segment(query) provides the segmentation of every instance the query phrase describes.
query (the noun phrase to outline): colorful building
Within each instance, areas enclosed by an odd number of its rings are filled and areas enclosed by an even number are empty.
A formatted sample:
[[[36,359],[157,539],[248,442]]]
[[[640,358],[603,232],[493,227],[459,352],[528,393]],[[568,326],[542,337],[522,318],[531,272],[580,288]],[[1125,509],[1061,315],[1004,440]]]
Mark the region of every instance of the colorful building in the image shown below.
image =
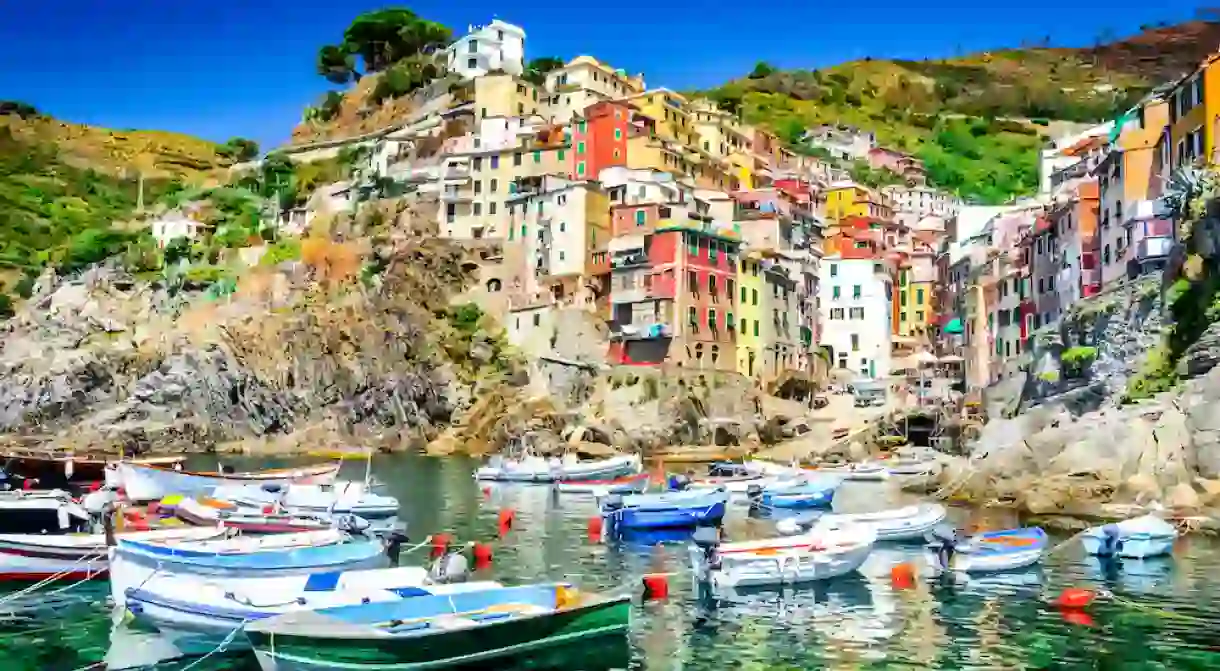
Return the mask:
[[[894,214],[893,208],[886,197],[868,187],[850,182],[837,182],[829,185],[826,191],[826,217],[831,220],[837,220],[852,216],[859,217],[869,217],[879,219],[891,219]]]
[[[1195,71],[1180,80],[1165,95],[1169,105],[1169,146],[1172,169],[1195,163],[1216,164],[1216,138],[1217,124],[1220,119],[1220,54],[1213,54],[1203,61]]]
[[[764,307],[762,301],[765,289],[761,259],[757,254],[743,254],[738,267],[737,282],[739,289],[737,304],[738,329],[737,342],[737,371],[748,377],[758,377],[764,369],[763,362],[764,343],[763,330]]]

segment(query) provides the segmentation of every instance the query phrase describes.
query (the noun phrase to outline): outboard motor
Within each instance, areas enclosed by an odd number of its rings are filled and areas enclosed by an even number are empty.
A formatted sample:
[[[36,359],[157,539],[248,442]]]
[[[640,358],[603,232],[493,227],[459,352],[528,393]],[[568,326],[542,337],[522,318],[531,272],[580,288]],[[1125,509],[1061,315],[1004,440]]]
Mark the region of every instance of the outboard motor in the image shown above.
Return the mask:
[[[219,469],[221,474],[228,475],[234,474],[236,472],[234,467],[227,464],[222,464]]]
[[[472,544],[467,543],[465,548],[458,550],[450,550],[435,561],[429,571],[429,578],[432,583],[443,584],[459,582],[466,582],[469,578],[469,561],[465,554],[472,548]]]
[[[929,531],[926,535],[925,556],[929,565],[937,575],[947,572],[949,569],[958,544],[958,536],[956,528],[946,525],[940,525]]]
[[[1106,524],[1101,529],[1103,537],[1099,550],[1100,555],[1106,557],[1114,557],[1119,552],[1121,543],[1121,536],[1119,527],[1115,524]]]
[[[760,509],[762,504],[763,488],[760,484],[750,484],[747,486],[746,493],[751,511],[756,511]]]
[[[409,540],[406,530],[406,523],[398,523],[393,527],[382,532],[381,534],[385,544],[385,553],[389,561],[391,567],[398,567],[400,564],[401,545]]]
[[[358,516],[350,514],[345,514],[336,519],[335,525],[338,530],[354,535],[364,535],[369,529],[371,525],[368,520]]]
[[[278,483],[266,483],[261,486],[261,491],[271,494],[278,494],[282,492],[284,488],[282,484]]]
[[[622,513],[624,501],[622,495],[612,493],[602,499],[601,512],[605,523],[604,528],[607,538],[617,537],[619,528],[618,524]]]
[[[718,553],[718,548],[720,544],[719,528],[705,526],[696,528],[692,534],[692,540],[700,553],[696,580],[701,583],[710,581],[712,571],[720,568],[720,561]]]
[[[669,479],[669,488],[674,491],[683,491],[690,487],[691,480],[686,474],[674,474]]]

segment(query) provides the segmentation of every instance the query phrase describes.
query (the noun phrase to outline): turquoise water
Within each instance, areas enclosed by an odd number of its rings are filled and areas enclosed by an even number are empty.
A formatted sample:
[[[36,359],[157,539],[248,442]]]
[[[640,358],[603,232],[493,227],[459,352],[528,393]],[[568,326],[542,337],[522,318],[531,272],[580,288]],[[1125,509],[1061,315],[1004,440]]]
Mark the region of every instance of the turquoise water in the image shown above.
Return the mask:
[[[857,577],[811,588],[739,595],[715,604],[699,601],[688,577],[686,547],[678,543],[605,545],[588,540],[587,523],[596,512],[592,501],[572,497],[554,498],[546,488],[494,487],[487,492],[471,479],[472,461],[397,457],[377,460],[373,472],[402,503],[413,540],[441,530],[462,539],[494,543],[494,564],[478,577],[511,582],[566,579],[591,589],[637,589],[643,573],[673,572],[669,599],[638,604],[627,641],[611,638],[494,669],[554,668],[569,671],[631,668],[653,671],[852,669],[1220,669],[1220,616],[1213,605],[1219,592],[1220,544],[1205,538],[1185,539],[1172,560],[1135,562],[1107,568],[1082,556],[1075,543],[1053,555],[1042,570],[967,584],[896,590],[891,585],[891,566],[917,558],[918,546],[879,546]],[[47,591],[0,604],[0,669],[56,670],[103,669],[102,661],[134,663],[171,655],[185,644],[123,624],[113,626],[104,584],[84,584],[50,596]],[[1042,602],[1068,586],[1112,590],[1120,599],[1094,604],[1085,615],[1066,614]],[[163,662],[148,668],[202,671],[247,671],[258,667],[248,654],[223,652],[201,660],[196,657]],[[732,539],[771,535],[771,522],[747,517],[744,509],[734,508],[725,527]],[[889,495],[879,484],[847,483],[839,498],[857,506]],[[515,525],[504,539],[497,538],[498,514],[505,507],[515,511]],[[979,514],[955,509],[955,519],[963,525],[981,522]],[[363,465],[352,465],[351,477],[363,477]]]

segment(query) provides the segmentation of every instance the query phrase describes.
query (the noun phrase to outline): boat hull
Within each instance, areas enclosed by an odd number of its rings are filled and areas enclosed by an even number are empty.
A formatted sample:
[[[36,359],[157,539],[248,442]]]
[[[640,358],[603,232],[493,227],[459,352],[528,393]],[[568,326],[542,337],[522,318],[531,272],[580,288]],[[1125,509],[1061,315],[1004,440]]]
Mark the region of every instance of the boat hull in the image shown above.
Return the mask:
[[[633,457],[621,457],[583,464],[559,464],[553,468],[540,466],[515,468],[501,467],[485,467],[478,470],[475,475],[477,480],[525,483],[541,483],[611,479],[636,473],[639,469],[640,464],[638,459]]]
[[[723,520],[726,510],[726,502],[720,501],[707,506],[684,508],[658,509],[625,508],[614,514],[614,524],[623,529],[666,529],[713,525],[719,524]]]
[[[625,597],[535,617],[515,618],[479,627],[442,631],[426,636],[359,638],[320,638],[250,629],[245,631],[263,671],[317,671],[339,669],[357,670],[368,669],[420,670],[442,668],[457,665],[483,664],[574,642],[625,632],[629,624],[631,602]]]
[[[1139,559],[1162,556],[1172,554],[1176,536],[1135,537],[1120,538],[1118,549],[1112,553],[1115,557]],[[1107,556],[1111,554],[1106,550],[1104,537],[1085,534],[1080,538],[1085,554],[1101,556]]]
[[[642,493],[647,489],[649,477],[646,473],[641,475],[607,480],[588,480],[561,482],[557,483],[558,490],[562,493],[576,493],[591,494],[595,493],[618,494],[629,494]]]
[[[840,553],[804,552],[793,550],[734,564],[728,569],[712,572],[712,586],[721,589],[730,589],[815,582],[837,578],[856,571],[867,559],[873,549],[871,544]]]
[[[941,566],[936,550],[931,547],[925,547],[924,556],[929,568],[935,573],[947,571],[966,573],[982,573],[1014,571],[1027,568],[1040,562],[1048,548],[1049,540],[1044,531],[1035,528],[986,533],[971,538],[951,559],[948,567]]]
[[[334,482],[339,470],[339,464],[302,468],[229,475],[195,473],[125,462],[119,465],[120,475],[127,498],[132,501],[154,501],[173,494],[194,495],[206,493],[218,487],[229,487],[250,484],[287,486],[293,482],[325,484]]]
[[[875,532],[878,541],[906,541],[923,539],[927,533],[945,520],[947,513],[944,507],[938,504],[928,504],[911,507],[910,515],[899,515],[904,509],[897,509],[891,517],[883,514],[828,514],[818,518],[817,523],[825,525],[845,524],[866,526]]]
[[[54,576],[59,580],[75,581],[105,577],[108,570],[108,563],[105,555],[90,558],[64,559],[47,556],[32,556],[5,552],[0,555],[0,581],[9,582],[37,582]]]
[[[802,509],[828,508],[833,504],[834,488],[825,490],[814,490],[802,492],[786,492],[772,493],[764,491],[760,501],[764,507],[787,510]]]

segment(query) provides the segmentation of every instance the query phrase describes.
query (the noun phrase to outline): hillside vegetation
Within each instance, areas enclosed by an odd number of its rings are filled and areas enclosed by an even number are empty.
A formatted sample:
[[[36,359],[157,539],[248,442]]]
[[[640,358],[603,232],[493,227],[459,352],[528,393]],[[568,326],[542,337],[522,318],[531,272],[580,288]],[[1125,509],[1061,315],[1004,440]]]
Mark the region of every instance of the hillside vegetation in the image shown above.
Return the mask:
[[[65,122],[41,114],[27,104],[0,102],[0,316],[8,315],[13,294],[27,294],[40,270],[49,265],[67,273],[123,250],[140,234],[114,226],[132,213],[139,197],[139,173],[144,174],[144,200],[148,203],[191,184],[207,182],[232,160],[226,154],[233,147],[169,132],[112,130]]]
[[[1218,44],[1220,26],[1201,21],[1166,27],[1149,28],[1134,37],[1083,49],[1057,48],[1023,48],[981,53],[953,59],[917,61],[866,59],[819,70],[778,71],[761,62],[750,75],[704,93],[723,108],[739,112],[746,121],[770,127],[795,146],[806,126],[841,123],[874,132],[882,145],[912,153],[926,161],[930,183],[979,202],[996,203],[1034,191],[1037,181],[1037,153],[1053,121],[1092,122],[1108,120],[1133,105],[1155,86],[1187,72]]]

